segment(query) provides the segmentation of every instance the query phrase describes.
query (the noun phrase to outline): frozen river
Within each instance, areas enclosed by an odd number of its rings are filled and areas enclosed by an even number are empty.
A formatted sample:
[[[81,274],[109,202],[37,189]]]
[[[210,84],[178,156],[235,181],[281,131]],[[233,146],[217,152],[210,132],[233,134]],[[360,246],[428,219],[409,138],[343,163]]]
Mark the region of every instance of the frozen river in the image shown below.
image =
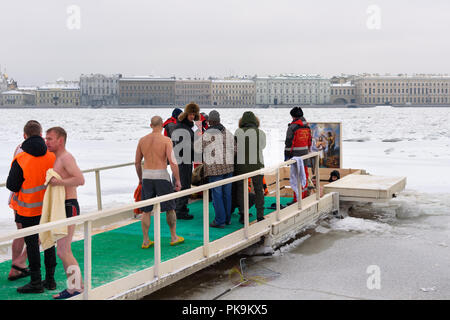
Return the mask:
[[[450,182],[450,108],[403,108],[377,107],[360,109],[304,109],[305,116],[309,122],[343,122],[343,168],[365,168],[370,174],[407,177],[407,189],[397,198],[385,204],[359,206],[345,220],[328,220],[300,239],[276,252],[275,256],[247,258],[248,272],[266,279],[234,290],[223,298],[232,299],[293,299],[314,298],[325,299],[380,298],[421,299],[450,297]],[[166,119],[172,111],[168,109],[58,109],[13,110],[1,109],[0,126],[2,130],[0,137],[0,182],[6,180],[14,148],[21,142],[23,126],[28,119],[39,120],[45,129],[56,125],[64,127],[68,133],[67,149],[73,153],[82,169],[135,161],[134,154],[138,139],[149,132],[149,118],[157,114]],[[187,299],[210,299],[235,284],[229,275],[231,266],[238,262],[231,259],[227,263],[202,271],[202,276],[184,282],[186,288],[182,290],[167,288],[156,297]],[[261,128],[267,133],[268,143],[264,152],[266,167],[282,161],[285,133],[290,118],[288,109],[254,109],[255,114],[260,118]],[[104,208],[131,202],[137,179],[133,166],[102,173],[102,193]],[[79,199],[82,213],[96,209],[95,181],[93,174],[86,174],[86,186],[79,188]],[[3,234],[14,230],[13,216],[7,205],[8,192],[3,187],[0,191],[0,230]],[[244,109],[218,109],[224,125],[233,132]],[[367,280],[371,275],[371,270],[379,270],[381,288],[369,288]]]

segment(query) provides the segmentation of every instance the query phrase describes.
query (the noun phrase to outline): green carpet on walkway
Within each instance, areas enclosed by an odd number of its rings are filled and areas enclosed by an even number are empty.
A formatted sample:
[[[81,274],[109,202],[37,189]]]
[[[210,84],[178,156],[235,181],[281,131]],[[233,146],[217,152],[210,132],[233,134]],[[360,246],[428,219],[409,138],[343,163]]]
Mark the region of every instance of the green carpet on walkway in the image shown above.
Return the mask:
[[[92,287],[94,288],[152,266],[154,257],[154,248],[141,249],[142,239],[142,231],[140,221],[122,227],[92,236]],[[177,234],[185,238],[185,243],[175,246],[170,246],[170,232],[166,220],[165,213],[161,213],[161,238],[162,242],[161,249],[162,261],[166,261],[203,245],[203,201],[196,201],[189,205],[190,213],[194,215],[194,220],[177,220]],[[41,294],[18,294],[16,288],[29,282],[29,277],[9,282],[7,279],[11,264],[11,260],[0,263],[0,300],[30,300],[51,299],[52,295],[61,291],[66,288],[66,279],[62,263],[57,257],[58,264],[56,268],[55,277],[57,284],[57,289],[53,291],[46,291]],[[232,217],[232,224],[223,229],[215,228],[210,228],[210,241],[214,241],[243,227],[238,221],[239,217],[236,210]],[[84,241],[80,240],[72,243],[72,250],[83,273],[84,249]],[[267,208],[276,201],[274,197],[265,197],[265,215],[275,210]],[[45,277],[45,271],[43,253],[41,253],[41,264],[42,276]],[[210,201],[210,221],[214,220],[214,208]],[[250,218],[250,222],[256,219],[256,210],[253,206],[249,211],[254,215]],[[153,239],[153,217],[150,229],[150,238]],[[292,198],[281,198],[281,203],[286,204]]]

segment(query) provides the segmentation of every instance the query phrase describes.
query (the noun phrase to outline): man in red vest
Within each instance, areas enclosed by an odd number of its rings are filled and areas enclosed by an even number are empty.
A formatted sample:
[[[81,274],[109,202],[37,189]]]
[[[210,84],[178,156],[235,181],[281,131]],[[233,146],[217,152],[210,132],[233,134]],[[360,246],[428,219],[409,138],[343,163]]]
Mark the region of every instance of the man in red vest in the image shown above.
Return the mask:
[[[26,140],[23,142],[21,147],[23,151],[15,156],[8,176],[6,185],[8,189],[14,193],[11,202],[12,207],[16,210],[16,222],[21,224],[23,228],[34,226],[39,224],[42,211],[43,200],[46,188],[44,184],[47,170],[53,167],[55,160],[55,155],[48,151],[44,140],[41,136],[42,130],[41,126],[36,122],[29,128],[25,126],[24,131]],[[54,289],[55,283],[53,278],[56,264],[55,246],[44,251],[44,255],[46,271],[46,279],[43,283],[41,280],[41,270],[39,244],[39,236],[37,232],[36,234],[25,237],[26,248],[29,264],[31,279],[30,283],[16,289],[20,293],[43,293],[44,287],[48,289]]]
[[[287,130],[285,142],[285,161],[286,161],[294,157],[299,157],[307,154],[311,151],[312,139],[311,130],[307,121],[303,116],[303,110],[299,107],[295,107],[289,112],[292,117],[292,121],[289,125]],[[306,197],[307,193],[307,189],[305,188],[302,193],[302,198]],[[305,165],[306,180],[308,178],[308,173],[307,166]],[[293,202],[297,202],[295,192]],[[305,164],[309,164],[309,161],[305,161]]]

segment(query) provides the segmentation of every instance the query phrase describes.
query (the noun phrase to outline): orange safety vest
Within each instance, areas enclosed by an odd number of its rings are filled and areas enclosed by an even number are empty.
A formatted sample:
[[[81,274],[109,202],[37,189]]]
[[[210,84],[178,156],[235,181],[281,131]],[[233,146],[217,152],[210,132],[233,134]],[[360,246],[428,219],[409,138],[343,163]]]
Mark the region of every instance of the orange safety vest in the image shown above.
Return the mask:
[[[35,157],[25,152],[20,153],[16,156],[13,161],[16,160],[22,169],[23,173],[24,181],[19,192],[14,193],[11,203],[12,206],[20,216],[29,217],[33,217],[41,215],[42,213],[43,200],[46,188],[45,183],[47,170],[53,167],[56,158],[54,154],[48,151],[44,156]]]

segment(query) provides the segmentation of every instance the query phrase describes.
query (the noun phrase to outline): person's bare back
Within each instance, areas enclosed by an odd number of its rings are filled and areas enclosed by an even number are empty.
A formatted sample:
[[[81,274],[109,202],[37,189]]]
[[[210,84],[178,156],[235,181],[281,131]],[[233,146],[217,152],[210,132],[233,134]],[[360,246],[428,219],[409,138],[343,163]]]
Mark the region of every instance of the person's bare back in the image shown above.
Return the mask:
[[[154,132],[147,135],[140,139],[139,144],[139,148],[143,156],[144,160],[144,169],[156,170],[159,169],[167,169],[167,162],[169,159],[168,152],[172,145],[170,138],[164,136],[159,133]]]

